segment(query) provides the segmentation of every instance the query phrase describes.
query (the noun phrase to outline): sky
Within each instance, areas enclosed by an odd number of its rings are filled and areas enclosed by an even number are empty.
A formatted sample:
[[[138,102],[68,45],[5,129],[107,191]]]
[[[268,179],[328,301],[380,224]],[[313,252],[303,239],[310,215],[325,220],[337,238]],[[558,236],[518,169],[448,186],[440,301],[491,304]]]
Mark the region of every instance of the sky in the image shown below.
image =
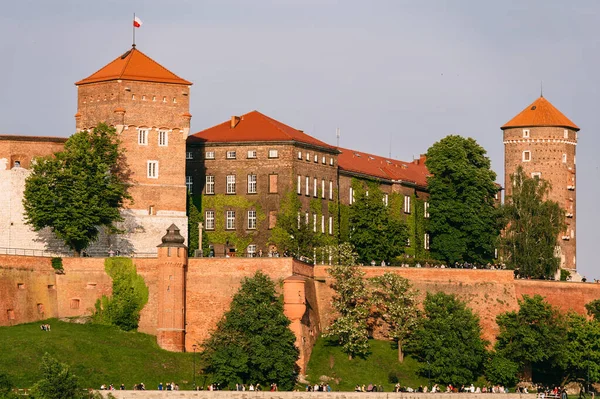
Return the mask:
[[[595,152],[600,149],[598,89],[600,85],[600,2],[593,0],[564,1],[398,0],[237,0],[23,0],[2,2],[0,16],[0,134],[69,136],[75,130],[76,88],[73,83],[86,77],[131,48],[133,12],[144,21],[136,32],[136,47],[181,77],[193,82],[191,93],[192,132],[196,132],[255,109],[329,143],[336,144],[336,127],[341,129],[340,146],[409,161],[449,134],[471,137],[487,150],[499,183],[504,181],[502,125],[539,97],[542,83],[544,96],[581,128],[577,153],[577,269],[589,279],[600,277],[595,237],[600,218],[596,201],[600,194],[600,162]]]

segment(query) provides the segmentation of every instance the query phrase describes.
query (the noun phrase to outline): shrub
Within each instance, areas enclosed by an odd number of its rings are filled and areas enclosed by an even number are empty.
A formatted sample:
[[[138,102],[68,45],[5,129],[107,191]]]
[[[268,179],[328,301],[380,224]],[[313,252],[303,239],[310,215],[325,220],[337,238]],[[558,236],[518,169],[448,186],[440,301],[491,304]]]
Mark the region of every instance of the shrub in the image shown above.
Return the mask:
[[[53,257],[51,260],[51,264],[54,270],[59,274],[63,274],[64,272],[62,258],[58,257]]]
[[[560,281],[567,281],[571,275],[570,271],[563,269],[561,269],[560,272]]]

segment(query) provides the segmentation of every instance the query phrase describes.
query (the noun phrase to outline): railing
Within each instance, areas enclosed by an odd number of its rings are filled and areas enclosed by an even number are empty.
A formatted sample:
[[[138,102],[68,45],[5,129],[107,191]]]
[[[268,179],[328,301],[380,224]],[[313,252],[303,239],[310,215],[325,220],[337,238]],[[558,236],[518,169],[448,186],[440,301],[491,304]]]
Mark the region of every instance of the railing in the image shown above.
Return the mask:
[[[24,256],[43,257],[74,257],[74,252],[42,250],[19,248],[8,248],[0,247],[0,255]],[[100,252],[96,251],[90,252],[82,251],[81,257],[101,258],[121,256],[121,257],[142,258],[157,258],[157,252],[144,252],[122,253],[118,251],[114,251]]]
[[[0,247],[0,254],[7,255],[25,256],[46,257],[58,257],[56,256],[64,257],[68,257],[72,256],[72,253],[65,252],[59,251],[51,251],[30,249],[20,248],[4,248]]]

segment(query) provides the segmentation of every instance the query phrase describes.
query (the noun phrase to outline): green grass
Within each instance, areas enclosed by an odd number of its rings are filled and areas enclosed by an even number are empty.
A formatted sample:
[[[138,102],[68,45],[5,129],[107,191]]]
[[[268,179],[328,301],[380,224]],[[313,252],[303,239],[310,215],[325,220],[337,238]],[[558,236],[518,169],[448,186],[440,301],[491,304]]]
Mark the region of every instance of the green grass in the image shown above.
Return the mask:
[[[46,352],[61,362],[68,364],[73,372],[78,376],[83,387],[99,388],[101,384],[114,384],[117,388],[122,383],[130,390],[134,384],[143,382],[147,389],[156,389],[159,382],[174,382],[180,385],[181,389],[191,389],[193,373],[193,354],[168,352],[159,348],[156,342],[156,337],[142,333],[124,332],[115,327],[90,324],[80,324],[61,322],[55,319],[8,327],[0,327],[0,373],[5,373],[15,385],[21,388],[30,388],[40,377],[39,367],[42,356]],[[40,324],[51,324],[51,332],[45,332],[40,329]],[[202,384],[204,378],[200,375],[196,381],[198,385]]]
[[[397,359],[397,350],[391,341],[370,340],[371,354],[365,359],[357,358],[349,360],[347,355],[341,352],[341,347],[333,345],[326,339],[319,338],[315,344],[307,370],[307,379],[312,383],[319,382],[321,376],[327,376],[332,379],[328,382],[334,391],[352,391],[357,384],[368,386],[371,383],[383,386],[386,392],[392,391],[395,384],[388,381],[390,373],[395,373],[398,377],[401,386],[409,386],[415,389],[422,385],[426,385],[428,381],[415,373],[420,363],[406,355],[403,363],[399,363]]]

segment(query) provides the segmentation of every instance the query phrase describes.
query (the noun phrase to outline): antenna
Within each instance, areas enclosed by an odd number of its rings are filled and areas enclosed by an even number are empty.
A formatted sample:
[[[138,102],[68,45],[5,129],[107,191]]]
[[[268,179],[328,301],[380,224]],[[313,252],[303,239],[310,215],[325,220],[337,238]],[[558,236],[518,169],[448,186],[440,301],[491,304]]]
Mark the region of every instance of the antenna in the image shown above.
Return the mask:
[[[339,147],[340,141],[340,128],[338,128],[340,127],[336,128],[336,133],[337,143],[337,147]]]
[[[541,79],[540,84],[540,97],[543,97],[543,82]]]
[[[392,159],[392,134],[390,131],[389,138],[389,156],[388,158]]]

